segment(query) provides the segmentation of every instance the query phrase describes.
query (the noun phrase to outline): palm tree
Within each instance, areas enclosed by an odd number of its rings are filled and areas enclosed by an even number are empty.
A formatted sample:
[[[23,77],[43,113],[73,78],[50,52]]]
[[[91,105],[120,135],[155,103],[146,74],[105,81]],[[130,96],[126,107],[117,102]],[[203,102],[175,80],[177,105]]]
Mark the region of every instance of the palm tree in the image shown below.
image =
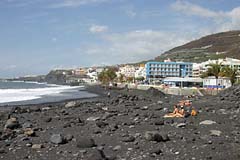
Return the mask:
[[[237,74],[237,69],[229,66],[226,66],[222,68],[220,75],[223,77],[229,77],[231,82],[231,86],[232,85],[235,83]]]
[[[104,84],[107,84],[108,80],[108,78],[105,70],[101,72],[98,76],[98,80]]]
[[[218,79],[221,75],[222,66],[221,63],[213,63],[208,65],[209,67],[207,71],[205,71],[207,72],[202,75],[204,76],[214,76],[216,79],[216,87],[218,84]]]
[[[221,77],[226,77],[230,78],[231,84],[232,86],[235,83],[237,74],[237,69],[229,66],[222,66],[220,62],[220,64],[218,63],[215,63],[207,65],[209,66],[208,70],[201,75],[201,79],[202,78],[210,76],[214,76],[216,79],[216,85],[218,85],[218,78]]]
[[[118,79],[121,84],[124,80],[124,75],[120,73],[119,78]]]
[[[113,68],[109,68],[104,70],[98,75],[99,82],[100,81],[104,84],[106,84],[113,81],[117,76],[115,70]]]

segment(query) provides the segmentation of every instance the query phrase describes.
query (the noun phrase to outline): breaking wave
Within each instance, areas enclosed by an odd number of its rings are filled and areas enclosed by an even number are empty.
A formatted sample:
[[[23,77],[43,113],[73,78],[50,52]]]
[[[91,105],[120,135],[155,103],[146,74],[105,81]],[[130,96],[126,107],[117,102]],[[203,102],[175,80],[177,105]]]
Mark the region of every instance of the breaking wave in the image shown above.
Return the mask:
[[[75,87],[67,86],[49,85],[49,87],[44,88],[40,88],[22,89],[0,89],[0,103],[4,103],[21,101],[32,100],[42,98],[42,96],[47,96],[45,95],[52,96],[50,95],[55,96],[60,94],[63,92],[72,92],[78,88],[83,88],[80,86]]]

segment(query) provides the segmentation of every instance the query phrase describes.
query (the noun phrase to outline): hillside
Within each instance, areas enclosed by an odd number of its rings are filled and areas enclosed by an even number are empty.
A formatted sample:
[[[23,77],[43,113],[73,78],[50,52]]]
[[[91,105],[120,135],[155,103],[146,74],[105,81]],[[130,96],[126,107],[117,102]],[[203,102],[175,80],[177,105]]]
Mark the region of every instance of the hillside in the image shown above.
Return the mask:
[[[240,59],[240,31],[231,31],[227,32],[224,32],[206,36],[199,39],[177,47],[170,50],[155,58],[154,60],[157,61],[162,61],[165,59],[169,58],[172,60],[181,61],[196,62],[200,62],[205,61],[209,59],[215,59],[228,57]]]
[[[45,83],[46,82],[50,84],[55,84],[62,85],[66,84],[66,81],[69,75],[70,76],[72,75],[72,71],[70,70],[52,70],[46,75],[45,79]]]

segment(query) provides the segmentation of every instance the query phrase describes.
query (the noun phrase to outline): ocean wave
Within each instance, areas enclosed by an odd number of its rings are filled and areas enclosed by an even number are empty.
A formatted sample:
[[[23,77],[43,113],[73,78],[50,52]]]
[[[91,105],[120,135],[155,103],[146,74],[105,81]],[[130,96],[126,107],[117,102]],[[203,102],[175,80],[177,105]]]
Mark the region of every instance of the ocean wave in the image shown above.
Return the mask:
[[[32,100],[40,98],[43,96],[48,95],[54,95],[59,94],[63,92],[70,92],[68,91],[79,89],[83,87],[81,86],[73,86],[75,87],[67,86],[58,86],[54,87],[41,88],[27,89],[0,89],[0,103],[4,103],[21,101]]]

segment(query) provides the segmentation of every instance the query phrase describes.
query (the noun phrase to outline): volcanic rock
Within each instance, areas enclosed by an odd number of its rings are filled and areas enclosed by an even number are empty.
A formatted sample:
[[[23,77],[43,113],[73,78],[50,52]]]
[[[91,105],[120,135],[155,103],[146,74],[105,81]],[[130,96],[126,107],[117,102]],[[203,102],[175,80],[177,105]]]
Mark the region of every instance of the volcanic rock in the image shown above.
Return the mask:
[[[35,131],[34,133],[33,129],[29,128],[27,128],[24,130],[24,134],[28,136],[35,136]]]
[[[145,135],[144,136],[146,140],[150,141],[154,141],[159,142],[163,141],[163,137],[160,135],[158,131],[149,131],[145,132]]]
[[[226,101],[239,101],[240,95],[240,85],[238,84],[239,85],[235,85],[219,93],[218,96],[220,99],[224,99]]]
[[[148,110],[149,107],[148,106],[145,106],[141,107],[141,110]]]
[[[77,147],[80,148],[89,148],[97,146],[96,145],[94,140],[90,138],[84,137],[80,137],[82,138],[78,138],[77,141]]]
[[[167,135],[169,134],[161,134],[163,141],[166,142],[170,140],[169,136]]]
[[[32,147],[34,149],[40,149],[45,147],[41,144],[33,144]]]
[[[8,119],[5,125],[5,129],[8,129],[6,128],[10,129],[14,129],[19,127],[20,126],[19,123],[16,118],[12,118]]]
[[[73,135],[69,134],[67,134],[64,138],[65,141],[68,142],[72,140],[73,139]]]
[[[180,123],[175,126],[178,128],[182,128],[186,127],[186,123]]]
[[[87,121],[95,121],[100,119],[100,117],[96,117],[92,116],[92,117],[87,118]]]
[[[45,123],[46,121],[47,123],[52,121],[52,118],[50,117],[48,117],[44,119]]]
[[[200,121],[200,125],[209,125],[216,124],[216,122],[211,120],[205,120],[201,122]]]
[[[159,105],[163,104],[163,101],[157,101],[157,104],[161,104]]]
[[[95,150],[91,151],[91,152],[88,156],[87,154],[87,159],[85,160],[106,160],[107,159],[103,151],[101,150]]]
[[[67,108],[75,107],[77,104],[75,101],[70,101],[72,102],[68,102],[65,106]]]
[[[0,154],[6,153],[7,152],[3,149],[5,148],[0,148]]]
[[[155,154],[158,155],[162,153],[162,150],[159,148],[155,148],[150,151],[151,154]]]
[[[129,136],[125,137],[121,140],[124,142],[134,142],[135,141],[135,137],[133,136]]]
[[[156,125],[164,125],[164,120],[162,119],[158,120],[157,120],[153,123]]]
[[[114,147],[113,150],[114,151],[116,151],[121,150],[121,146],[119,145],[118,145]]]
[[[215,136],[220,136],[222,132],[218,130],[210,130],[210,135]]]
[[[31,122],[25,122],[22,126],[22,128],[26,129],[27,128],[32,128],[32,126],[33,126]]]
[[[103,128],[109,124],[107,123],[102,121],[98,121],[97,123],[96,121],[96,125],[100,128]]]
[[[159,90],[155,88],[151,87],[147,90],[148,95],[152,96],[165,97],[165,94]]]
[[[50,141],[54,144],[63,144],[64,143],[64,139],[62,135],[60,134],[54,134],[50,137]]]

